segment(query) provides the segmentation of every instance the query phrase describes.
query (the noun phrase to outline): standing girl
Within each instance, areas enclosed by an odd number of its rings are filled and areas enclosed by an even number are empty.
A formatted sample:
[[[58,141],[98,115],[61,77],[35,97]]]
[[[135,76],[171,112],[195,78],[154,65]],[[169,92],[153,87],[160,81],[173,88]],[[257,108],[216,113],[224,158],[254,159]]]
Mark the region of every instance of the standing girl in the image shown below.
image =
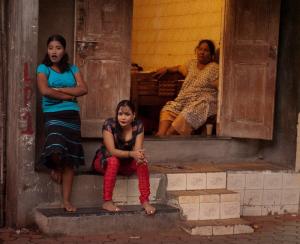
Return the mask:
[[[74,174],[74,167],[84,164],[84,158],[83,149],[81,144],[81,140],[79,108],[76,98],[77,97],[87,94],[87,86],[80,75],[78,66],[68,64],[68,55],[66,52],[66,40],[60,35],[53,35],[48,38],[47,45],[47,53],[44,59],[37,69],[37,82],[38,88],[42,96],[42,108],[45,120],[46,139],[43,151],[39,162],[51,170],[51,178],[58,183],[62,183],[63,203],[65,210],[70,212],[77,211],[70,201]]]
[[[144,134],[144,130],[142,122],[139,120],[135,119],[135,112],[133,104],[127,100],[123,100],[117,105],[115,118],[110,118],[105,121],[102,129],[103,135],[103,143],[100,148],[100,152],[93,162],[94,167],[97,172],[104,174],[103,191],[103,209],[114,212],[115,211],[120,211],[120,208],[112,202],[112,195],[116,180],[117,174],[125,175],[129,176],[136,171],[138,178],[140,195],[139,199],[141,204],[145,210],[146,214],[155,214],[155,209],[149,202],[150,189],[149,178],[149,174],[147,162],[143,148]]]

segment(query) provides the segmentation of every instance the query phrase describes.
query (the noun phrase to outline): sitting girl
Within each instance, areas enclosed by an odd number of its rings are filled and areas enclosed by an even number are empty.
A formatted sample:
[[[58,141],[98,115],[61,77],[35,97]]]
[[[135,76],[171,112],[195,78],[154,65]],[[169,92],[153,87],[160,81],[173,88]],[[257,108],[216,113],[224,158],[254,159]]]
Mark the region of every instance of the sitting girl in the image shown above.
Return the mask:
[[[144,134],[144,129],[141,121],[135,119],[135,111],[132,103],[127,100],[123,100],[117,105],[115,118],[110,118],[105,121],[102,129],[103,135],[103,143],[98,154],[99,157],[95,157],[93,164],[95,170],[104,175],[103,179],[103,203],[102,208],[112,212],[120,211],[120,208],[113,203],[112,196],[116,180],[117,174],[125,175],[128,176],[135,172],[137,173],[139,184],[140,197],[139,198],[141,204],[145,210],[146,214],[155,214],[155,209],[149,202],[150,189],[149,178],[149,174],[147,162],[143,148]]]

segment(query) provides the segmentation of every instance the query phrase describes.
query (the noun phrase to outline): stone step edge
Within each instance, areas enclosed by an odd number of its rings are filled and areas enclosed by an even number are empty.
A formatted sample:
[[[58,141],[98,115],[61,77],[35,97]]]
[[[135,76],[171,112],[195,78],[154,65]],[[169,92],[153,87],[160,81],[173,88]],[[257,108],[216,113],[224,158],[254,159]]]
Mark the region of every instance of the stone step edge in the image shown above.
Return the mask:
[[[48,218],[55,217],[70,217],[91,216],[97,216],[118,215],[122,215],[131,213],[133,214],[137,214],[144,213],[144,211],[141,205],[123,205],[119,207],[121,207],[121,211],[117,212],[110,212],[100,208],[101,207],[82,207],[77,209],[77,211],[73,212],[68,212],[64,210],[64,208],[51,207],[47,208],[36,208],[35,211],[38,212]],[[153,204],[153,206],[157,209],[157,213],[166,213],[171,212],[169,213],[179,212],[179,209],[173,206],[172,206],[165,204]]]
[[[46,234],[79,235],[103,234],[124,233],[132,232],[135,233],[140,231],[142,232],[166,230],[176,227],[178,225],[179,217],[179,210],[166,205],[164,205],[165,209],[160,209],[158,205],[154,205],[157,209],[157,214],[148,217],[140,206],[135,205],[130,211],[130,209],[112,213],[104,210],[90,208],[80,209],[76,212],[71,213],[65,212],[62,208],[56,209],[35,209],[34,214],[35,221],[40,230]]]
[[[168,190],[167,193],[173,196],[193,196],[208,195],[225,194],[238,194],[240,193],[233,191],[235,190],[229,190],[225,188],[221,188],[223,189],[206,189],[188,190]]]
[[[240,194],[231,190],[223,189],[206,189],[204,190],[183,190],[171,191],[167,191],[167,196],[168,200],[174,200],[174,199],[179,201],[179,203],[189,203],[190,201],[195,202],[203,203],[216,202],[240,202]]]
[[[77,177],[98,177],[103,178],[104,175],[96,172],[78,172],[74,175]],[[160,178],[166,175],[167,174],[156,172],[151,172],[150,170],[149,175],[149,177],[158,178]],[[133,173],[133,174],[129,176],[121,175],[117,175],[117,179],[124,179],[137,178],[137,177],[136,173]]]
[[[179,223],[179,227],[191,235],[210,236],[224,235],[243,234],[249,234],[254,232],[254,228],[252,227],[250,222],[245,220],[241,218],[237,219],[214,220],[198,220],[182,221]]]
[[[50,202],[40,203],[36,208],[37,210],[44,209],[62,209],[62,203],[61,201],[57,201],[55,202]],[[101,209],[101,207],[103,203],[102,199],[99,203],[80,203],[75,206],[78,209],[94,208]],[[127,202],[117,201],[113,201],[116,205],[121,207],[124,206],[141,206],[141,204],[139,203],[132,203],[128,204]],[[156,200],[149,200],[149,203],[153,205],[165,205],[172,206],[167,204],[166,203],[166,202],[160,199]]]
[[[166,174],[167,182],[167,189],[168,191],[175,190],[186,190],[209,189],[222,189],[226,188],[227,184],[227,176],[226,172],[215,172],[213,173],[184,173],[170,174]]]

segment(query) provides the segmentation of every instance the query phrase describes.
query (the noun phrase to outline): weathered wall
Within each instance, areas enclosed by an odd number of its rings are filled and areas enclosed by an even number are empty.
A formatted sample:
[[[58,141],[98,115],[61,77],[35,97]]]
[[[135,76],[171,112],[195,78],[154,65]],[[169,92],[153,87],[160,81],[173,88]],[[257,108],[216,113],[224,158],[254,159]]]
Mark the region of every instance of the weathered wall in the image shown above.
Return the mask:
[[[146,70],[150,70],[165,66],[169,66],[182,64],[194,57],[194,49],[200,39],[212,39],[218,47],[219,46],[221,30],[222,11],[224,0],[159,0],[150,0],[146,1],[142,0],[134,0],[132,39],[132,62],[138,63]]]
[[[7,145],[6,149],[7,155],[7,187],[6,210],[6,224],[9,226],[23,226],[33,222],[33,214],[34,208],[40,204],[53,201],[56,189],[53,183],[46,174],[34,172],[36,145],[36,138],[41,138],[40,136],[36,137],[36,117],[39,122],[40,111],[36,114],[36,104],[39,104],[36,91],[36,69],[37,65],[45,54],[46,50],[46,41],[49,35],[56,33],[62,33],[70,44],[68,49],[72,58],[73,46],[73,33],[74,0],[65,1],[23,0],[9,0],[8,19],[9,28],[8,49],[8,94]],[[37,128],[42,128],[42,124],[38,123]],[[39,3],[41,3],[41,9],[39,9]]]
[[[299,28],[296,28],[296,26],[299,26],[300,22],[300,17],[299,13],[300,9],[300,4],[298,1],[294,0],[296,6],[293,9],[292,22],[296,24],[295,25],[295,29],[293,32],[292,45],[291,53],[296,55],[291,56],[292,60],[294,83],[296,84],[297,96],[296,100],[298,116],[297,141],[296,139],[297,144],[296,149],[296,170],[299,171],[300,169],[300,71],[299,67],[300,61],[300,32]]]
[[[262,155],[267,159],[273,162],[293,166],[295,162],[296,146],[296,134],[297,114],[300,108],[300,82],[299,84],[300,71],[299,67],[300,61],[300,31],[299,27],[300,23],[300,18],[299,14],[300,10],[300,2],[296,0],[290,0],[286,1],[282,1],[281,8],[281,16],[280,31],[278,51],[278,60],[276,92],[275,112],[274,123],[274,139],[270,142],[262,142]]]
[[[7,224],[11,226],[16,225],[24,225],[28,219],[28,214],[32,209],[32,204],[40,201],[38,185],[47,183],[41,181],[39,177],[33,172],[35,145],[35,100],[35,73],[37,53],[36,49],[37,45],[37,32],[38,0],[10,0],[8,12],[8,67],[8,89],[7,100],[8,106],[7,123],[8,127],[7,132],[7,144],[6,148],[7,156],[7,185],[6,216]]]

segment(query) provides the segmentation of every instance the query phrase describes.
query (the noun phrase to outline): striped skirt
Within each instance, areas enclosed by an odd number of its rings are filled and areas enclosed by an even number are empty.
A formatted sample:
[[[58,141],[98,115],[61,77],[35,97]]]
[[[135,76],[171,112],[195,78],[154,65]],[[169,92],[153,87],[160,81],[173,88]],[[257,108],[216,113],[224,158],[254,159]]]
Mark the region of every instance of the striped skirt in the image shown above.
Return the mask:
[[[75,166],[77,167],[84,164],[84,154],[83,149],[81,143],[80,120],[79,112],[75,111],[62,111],[58,112],[52,112],[44,113],[46,138],[45,139],[45,145],[39,163],[41,167],[45,166],[50,169],[62,169],[66,166],[74,167]]]

